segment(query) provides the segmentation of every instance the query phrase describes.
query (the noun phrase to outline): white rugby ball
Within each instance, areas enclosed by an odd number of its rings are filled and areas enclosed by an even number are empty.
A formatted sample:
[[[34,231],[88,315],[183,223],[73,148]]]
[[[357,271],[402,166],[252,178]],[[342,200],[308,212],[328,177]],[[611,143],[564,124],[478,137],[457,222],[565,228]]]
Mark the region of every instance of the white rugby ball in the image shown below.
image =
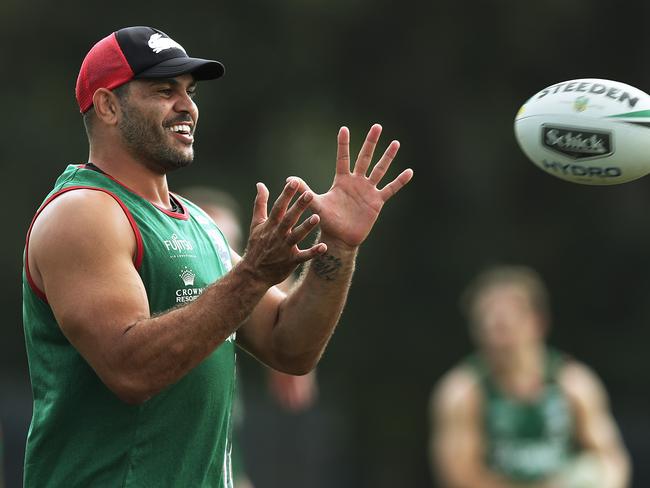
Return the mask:
[[[570,182],[592,185],[610,185],[628,182],[650,173],[650,96],[641,90],[620,82],[592,78],[570,80],[547,87],[530,98],[521,108],[515,118],[515,134],[520,147],[532,162],[547,173]]]

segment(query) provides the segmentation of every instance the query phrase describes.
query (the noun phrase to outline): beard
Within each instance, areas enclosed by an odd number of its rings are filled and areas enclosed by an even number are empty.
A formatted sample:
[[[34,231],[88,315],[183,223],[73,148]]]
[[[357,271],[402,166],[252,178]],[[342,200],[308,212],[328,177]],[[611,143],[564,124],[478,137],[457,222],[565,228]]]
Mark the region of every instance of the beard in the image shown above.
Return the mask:
[[[136,108],[125,103],[121,107],[123,116],[119,123],[118,127],[127,146],[136,157],[146,166],[157,173],[164,174],[190,165],[194,157],[193,146],[184,151],[173,146],[168,137],[166,129],[154,123]],[[192,120],[188,114],[177,118],[166,125]]]

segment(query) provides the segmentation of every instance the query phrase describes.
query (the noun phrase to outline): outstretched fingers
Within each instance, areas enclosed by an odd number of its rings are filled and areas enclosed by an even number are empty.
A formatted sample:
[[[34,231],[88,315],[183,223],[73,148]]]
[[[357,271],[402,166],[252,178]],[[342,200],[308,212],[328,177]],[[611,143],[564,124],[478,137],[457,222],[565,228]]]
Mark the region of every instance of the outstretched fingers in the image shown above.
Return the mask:
[[[376,146],[382,131],[382,126],[378,124],[374,124],[370,129],[358,156],[354,169],[354,173],[360,175],[365,175],[370,165],[374,152]]]
[[[405,170],[401,173],[392,181],[386,185],[380,190],[380,194],[384,202],[388,200],[393,196],[411,180],[413,176],[413,170],[409,168]]]
[[[315,214],[308,218],[298,226],[294,228],[292,232],[289,240],[290,244],[296,245],[308,236],[316,227],[320,221],[320,217]]]
[[[297,176],[290,176],[285,179],[287,183],[292,180],[296,180],[298,183],[298,187],[297,192],[302,193],[311,189],[303,179]]]
[[[288,207],[292,199],[298,190],[299,182],[295,179],[291,178],[286,184],[283,190],[276,200],[269,215],[269,219],[275,222],[279,222],[285,216]]]
[[[391,142],[381,158],[374,167],[370,173],[369,180],[373,185],[377,185],[381,180],[386,173],[390,166],[393,160],[396,156],[400,146],[399,142],[395,140]]]
[[[348,128],[344,126],[340,128],[337,138],[337,148],[336,171],[337,174],[346,174],[350,172],[350,163],[349,146],[350,136]]]
[[[279,227],[284,234],[289,233],[291,230],[297,223],[300,217],[309,206],[313,199],[313,193],[310,191],[305,191],[288,210],[281,222]]]
[[[264,222],[267,218],[267,211],[269,192],[265,185],[260,182],[256,184],[257,194],[254,202],[253,215],[251,224],[253,228],[254,227]]]

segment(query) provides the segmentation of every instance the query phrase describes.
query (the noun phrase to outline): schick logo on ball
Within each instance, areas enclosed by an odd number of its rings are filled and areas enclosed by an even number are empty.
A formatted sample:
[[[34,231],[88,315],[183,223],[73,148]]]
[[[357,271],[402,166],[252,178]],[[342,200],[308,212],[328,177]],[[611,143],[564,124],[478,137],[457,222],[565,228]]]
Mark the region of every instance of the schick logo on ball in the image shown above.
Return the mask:
[[[562,127],[543,124],[542,127],[542,145],[547,148],[565,155],[577,160],[591,158],[598,158],[607,156],[613,153],[613,149],[610,132],[601,131],[597,131],[590,129],[583,129],[572,127]]]

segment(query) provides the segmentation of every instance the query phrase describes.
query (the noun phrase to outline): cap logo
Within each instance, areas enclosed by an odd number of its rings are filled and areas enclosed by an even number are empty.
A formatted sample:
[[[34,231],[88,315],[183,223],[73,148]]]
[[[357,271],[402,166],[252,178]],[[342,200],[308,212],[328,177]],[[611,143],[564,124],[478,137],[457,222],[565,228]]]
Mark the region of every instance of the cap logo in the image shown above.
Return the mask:
[[[160,33],[152,34],[148,42],[148,46],[157,54],[165,50],[174,48],[179,49],[186,54],[185,50],[182,46],[172,39],[167,37],[163,37]]]

